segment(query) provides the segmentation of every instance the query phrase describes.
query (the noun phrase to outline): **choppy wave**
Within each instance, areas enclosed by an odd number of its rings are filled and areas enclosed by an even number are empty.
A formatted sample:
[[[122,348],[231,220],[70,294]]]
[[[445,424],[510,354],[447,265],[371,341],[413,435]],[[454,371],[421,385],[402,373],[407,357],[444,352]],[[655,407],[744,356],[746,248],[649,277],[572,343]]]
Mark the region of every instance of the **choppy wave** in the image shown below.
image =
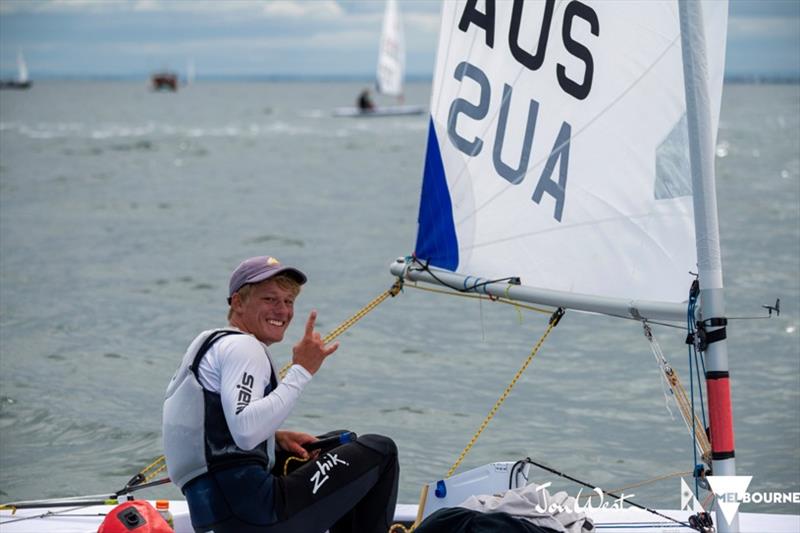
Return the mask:
[[[253,138],[274,136],[333,137],[343,137],[360,132],[377,133],[396,130],[411,131],[424,131],[428,125],[422,121],[411,121],[404,119],[387,120],[381,123],[352,120],[346,121],[340,120],[333,129],[314,122],[328,118],[322,112],[305,114],[311,121],[302,124],[288,120],[275,120],[267,122],[238,122],[215,125],[195,125],[175,124],[149,121],[139,124],[64,122],[38,122],[34,123],[11,121],[0,121],[0,132],[7,134],[17,134],[23,137],[36,140],[65,139],[85,139],[98,141],[147,137],[163,139],[236,138]]]
[[[210,126],[192,126],[150,122],[136,125],[118,124],[58,123],[36,123],[0,122],[0,131],[15,133],[31,139],[44,139],[71,138],[99,140],[144,137],[185,138],[255,137],[278,134],[283,135],[312,135],[315,130],[309,127],[299,127],[283,121],[265,123],[238,123]]]

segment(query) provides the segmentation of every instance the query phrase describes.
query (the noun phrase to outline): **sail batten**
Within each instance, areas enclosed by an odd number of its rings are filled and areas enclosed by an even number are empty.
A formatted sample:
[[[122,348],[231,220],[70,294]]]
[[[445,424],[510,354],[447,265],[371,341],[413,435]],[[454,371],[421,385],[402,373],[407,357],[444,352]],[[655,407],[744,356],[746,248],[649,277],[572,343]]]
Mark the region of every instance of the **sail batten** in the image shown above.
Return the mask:
[[[493,2],[493,10],[468,1],[446,2],[442,10],[442,27],[431,99],[431,127],[428,148],[441,162],[434,195],[423,187],[415,255],[435,266],[491,280],[515,272],[529,285],[605,298],[682,303],[697,270],[685,100],[678,9],[675,0],[654,0],[645,2],[607,2],[525,4]],[[708,53],[712,108],[720,102],[724,54]],[[724,45],[726,14],[720,10],[703,25],[713,51]],[[452,227],[452,238],[441,242],[441,229]],[[719,112],[712,112],[712,128],[716,131]]]

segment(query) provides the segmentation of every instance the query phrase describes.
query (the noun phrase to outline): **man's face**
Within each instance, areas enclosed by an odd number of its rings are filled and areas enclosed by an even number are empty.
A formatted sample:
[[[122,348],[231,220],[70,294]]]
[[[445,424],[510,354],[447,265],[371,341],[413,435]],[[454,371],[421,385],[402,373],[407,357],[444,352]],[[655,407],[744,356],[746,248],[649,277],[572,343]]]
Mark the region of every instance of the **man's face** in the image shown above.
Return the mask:
[[[267,280],[252,286],[248,297],[244,299],[237,293],[233,296],[232,303],[235,315],[235,325],[245,332],[253,334],[260,341],[268,345],[281,341],[293,317],[295,296],[292,291],[281,287],[272,280]]]

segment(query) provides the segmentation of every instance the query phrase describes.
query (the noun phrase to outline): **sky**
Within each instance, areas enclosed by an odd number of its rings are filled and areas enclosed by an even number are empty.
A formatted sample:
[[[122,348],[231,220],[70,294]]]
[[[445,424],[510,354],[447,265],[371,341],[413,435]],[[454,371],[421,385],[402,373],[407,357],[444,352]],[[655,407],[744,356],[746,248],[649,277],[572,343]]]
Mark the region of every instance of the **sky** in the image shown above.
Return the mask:
[[[22,51],[32,79],[62,77],[143,77],[156,70],[169,69],[184,74],[192,62],[197,79],[227,77],[343,77],[371,79],[374,75],[384,2],[375,0],[0,0],[0,73],[4,79],[15,75],[18,50]],[[800,0],[730,0],[726,74],[730,76],[779,76],[800,78]],[[439,26],[440,1],[430,0],[398,0],[405,26],[408,76],[429,79],[433,70]]]

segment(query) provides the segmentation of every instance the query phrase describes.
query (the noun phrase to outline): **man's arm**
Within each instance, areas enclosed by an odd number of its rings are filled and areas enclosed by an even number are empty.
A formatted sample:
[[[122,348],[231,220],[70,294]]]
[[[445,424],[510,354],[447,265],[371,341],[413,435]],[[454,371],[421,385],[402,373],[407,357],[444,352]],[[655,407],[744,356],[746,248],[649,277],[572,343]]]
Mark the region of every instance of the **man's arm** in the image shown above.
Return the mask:
[[[220,392],[224,414],[235,443],[241,448],[247,450],[252,449],[272,436],[286,419],[305,386],[311,379],[311,374],[298,365],[294,365],[286,376],[270,394],[264,396],[264,387],[269,381],[272,370],[263,347],[255,338],[248,336],[231,336],[229,342],[220,343],[220,348],[226,352],[221,356],[220,381]]]

